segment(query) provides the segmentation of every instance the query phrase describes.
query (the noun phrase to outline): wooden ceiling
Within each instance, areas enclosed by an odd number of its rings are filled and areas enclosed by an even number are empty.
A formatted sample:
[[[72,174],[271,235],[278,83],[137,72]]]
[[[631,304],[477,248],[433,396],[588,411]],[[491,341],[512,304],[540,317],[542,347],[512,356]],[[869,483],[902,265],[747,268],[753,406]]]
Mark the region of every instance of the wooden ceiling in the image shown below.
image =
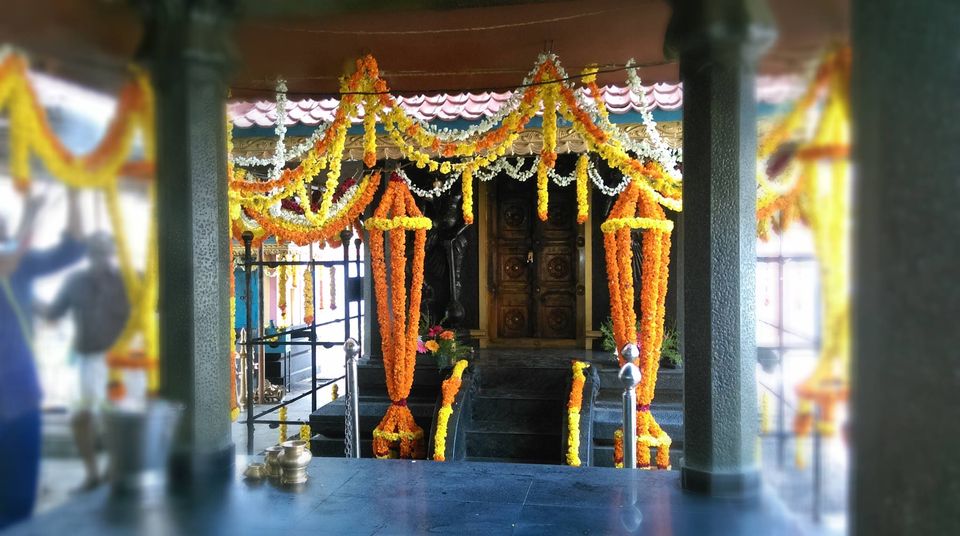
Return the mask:
[[[338,76],[362,53],[373,53],[392,89],[401,93],[431,93],[516,87],[542,51],[555,51],[572,75],[587,64],[620,65],[632,57],[645,67],[640,71],[645,81],[677,81],[677,66],[664,60],[663,39],[671,9],[663,0],[544,2],[497,0],[403,0],[390,2],[333,0],[240,0],[234,32],[237,62],[233,71],[233,96],[246,98],[271,95],[276,77],[286,77],[292,96],[326,96],[336,91]],[[116,87],[124,76],[126,64],[134,59],[143,32],[136,13],[127,0],[17,0],[0,19],[0,41],[12,43],[30,52],[36,68],[106,90]],[[769,0],[779,27],[780,39],[760,65],[763,73],[801,72],[829,42],[846,39],[849,15],[848,0]],[[624,82],[623,72],[601,76],[601,82]]]

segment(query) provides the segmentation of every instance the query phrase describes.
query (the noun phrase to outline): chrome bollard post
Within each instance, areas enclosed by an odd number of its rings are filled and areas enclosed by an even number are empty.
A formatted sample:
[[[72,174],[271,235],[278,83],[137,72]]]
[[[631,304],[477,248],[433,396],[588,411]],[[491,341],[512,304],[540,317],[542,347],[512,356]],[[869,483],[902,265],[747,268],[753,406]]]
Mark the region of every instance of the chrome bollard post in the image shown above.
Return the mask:
[[[636,468],[637,458],[636,431],[637,427],[636,412],[636,386],[641,382],[641,371],[633,362],[639,355],[639,350],[635,344],[629,343],[623,347],[621,354],[626,361],[619,373],[619,378],[625,389],[622,396],[623,404],[623,449],[624,459],[623,464],[624,468]]]
[[[344,348],[346,360],[345,375],[346,388],[345,411],[345,457],[350,458],[360,458],[359,419],[359,404],[357,370],[360,347],[356,340],[349,338],[344,342]]]

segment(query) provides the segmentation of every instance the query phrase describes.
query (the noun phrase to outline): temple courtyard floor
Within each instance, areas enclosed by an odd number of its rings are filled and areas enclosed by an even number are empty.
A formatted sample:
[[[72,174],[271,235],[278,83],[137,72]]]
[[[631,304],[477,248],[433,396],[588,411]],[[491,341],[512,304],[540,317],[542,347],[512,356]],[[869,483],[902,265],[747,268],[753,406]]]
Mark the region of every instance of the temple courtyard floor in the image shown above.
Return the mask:
[[[239,478],[247,457],[237,457],[236,478],[226,485],[173,495],[111,496],[106,487],[77,497],[14,528],[9,534],[231,534],[260,534],[307,531],[318,534],[521,534],[796,535],[809,534],[809,525],[790,511],[768,486],[753,500],[717,500],[682,492],[677,472],[633,471],[598,468],[468,462],[434,463],[421,461],[315,458],[309,466],[309,481],[299,489],[286,488],[262,481],[252,484]]]

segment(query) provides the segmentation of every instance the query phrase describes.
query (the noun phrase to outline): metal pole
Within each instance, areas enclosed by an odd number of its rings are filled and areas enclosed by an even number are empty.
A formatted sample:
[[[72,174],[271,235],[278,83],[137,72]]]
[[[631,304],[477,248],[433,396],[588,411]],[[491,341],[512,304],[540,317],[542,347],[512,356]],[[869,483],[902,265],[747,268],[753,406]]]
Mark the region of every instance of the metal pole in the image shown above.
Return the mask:
[[[247,231],[242,234],[244,245],[245,302],[246,346],[246,396],[247,428],[247,449],[248,455],[253,455],[254,428],[253,417],[254,413],[253,404],[253,360],[252,356],[253,346],[251,341],[252,327],[251,273],[251,245],[253,236],[252,232]]]
[[[264,276],[265,266],[261,265],[258,271],[258,303],[257,326],[257,338],[262,341],[264,336],[264,318],[265,314],[264,289]],[[264,403],[265,375],[265,345],[257,344],[257,402]],[[258,260],[264,261],[263,247],[262,242],[258,249]]]
[[[311,277],[312,282],[311,311],[312,322],[310,327],[311,341],[311,381],[311,389],[312,387],[311,402],[312,412],[317,411],[317,349],[316,344],[317,340],[316,327],[316,290],[317,286],[316,269],[316,265],[314,262],[314,245],[311,243],[309,248]]]
[[[620,351],[626,362],[620,369],[619,378],[624,388],[622,397],[623,405],[623,451],[624,459],[623,464],[624,468],[637,468],[637,446],[636,442],[637,416],[636,386],[640,383],[642,376],[640,370],[633,362],[639,355],[639,350],[635,344],[629,343]]]
[[[358,311],[357,318],[358,327],[357,332],[358,347],[362,349],[363,339],[363,318],[365,314],[363,307],[363,301],[360,296],[354,296],[352,293],[348,296],[345,289],[345,299],[355,299],[357,302],[357,307]],[[358,282],[361,276],[361,261],[360,250],[362,241],[359,237],[354,239],[355,259],[355,272]],[[348,280],[345,276],[345,288],[348,284]]]
[[[349,298],[346,294],[346,288],[349,277],[349,248],[352,231],[348,228],[340,232],[341,245],[343,250],[343,264],[342,275],[344,279],[343,292],[340,293],[344,296],[344,339],[345,341],[351,338],[350,319],[350,302]]]
[[[346,360],[346,368],[345,372],[346,380],[345,421],[345,455],[349,458],[360,458],[359,419],[359,401],[357,370],[357,365],[360,347],[355,339],[349,338],[344,344],[344,348]]]

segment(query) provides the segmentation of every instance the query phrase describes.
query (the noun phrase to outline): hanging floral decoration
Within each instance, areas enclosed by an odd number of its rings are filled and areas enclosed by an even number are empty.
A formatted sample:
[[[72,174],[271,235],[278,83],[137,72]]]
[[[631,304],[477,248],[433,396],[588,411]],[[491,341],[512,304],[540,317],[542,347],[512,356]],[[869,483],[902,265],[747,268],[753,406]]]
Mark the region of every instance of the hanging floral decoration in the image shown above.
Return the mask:
[[[392,402],[385,415],[374,431],[373,451],[376,458],[423,458],[423,429],[416,424],[406,402],[413,382],[418,324],[420,310],[426,237],[426,232],[432,225],[431,220],[423,216],[402,179],[393,175],[373,216],[364,222],[370,234],[370,254],[388,394]],[[414,240],[409,283],[406,280],[407,252],[406,231],[414,231]],[[388,275],[388,261],[385,255],[384,234],[389,236],[390,254]]]
[[[287,416],[287,406],[282,406],[279,410],[278,420],[282,422],[279,425],[279,437],[278,444],[282,444],[283,442],[287,441],[287,426],[286,422]]]
[[[434,441],[434,454],[433,459],[436,461],[445,461],[446,441],[448,425],[449,419],[453,412],[452,406],[459,391],[462,383],[462,374],[469,364],[467,360],[460,360],[455,363],[450,377],[444,380],[441,386],[441,407],[438,412],[437,420],[437,424]]]
[[[337,288],[336,281],[336,266],[330,266],[329,271],[329,302],[330,310],[337,310],[336,292]]]
[[[544,145],[536,163],[538,191],[538,215],[544,220],[548,212],[548,181],[554,174],[558,115],[573,124],[575,131],[587,141],[588,147],[610,165],[648,189],[658,203],[673,210],[680,210],[680,180],[676,160],[656,133],[652,143],[636,143],[609,121],[593,79],[586,88],[575,88],[554,54],[543,54],[521,86],[495,115],[462,131],[436,127],[408,114],[391,94],[386,82],[380,76],[377,63],[370,55],[357,60],[356,71],[341,81],[341,99],[331,122],[314,132],[310,149],[290,151],[301,159],[296,166],[276,170],[265,180],[254,178],[239,170],[231,176],[230,191],[236,202],[231,215],[237,233],[252,229],[257,237],[286,231],[297,244],[316,239],[320,228],[343,229],[326,225],[335,214],[335,193],[338,189],[345,134],[354,118],[362,118],[365,163],[369,168],[376,164],[377,137],[376,128],[378,123],[405,157],[421,167],[462,180],[464,222],[473,223],[473,179],[500,159],[538,112],[543,114]],[[285,88],[278,87],[277,131],[285,119]],[[287,209],[295,201],[301,213],[295,222]],[[631,66],[628,75],[639,84],[639,79]],[[273,162],[282,152],[279,143]],[[334,234],[327,232],[323,239],[330,239]]]
[[[849,106],[850,48],[840,48],[827,53],[804,94],[789,113],[760,141],[758,155],[758,235],[766,240],[771,230],[782,233],[794,219],[807,224],[812,232],[820,273],[823,334],[818,362],[813,372],[796,387],[799,401],[793,430],[799,437],[810,433],[815,421],[820,433],[831,436],[835,431],[836,407],[848,397],[849,382],[850,326],[850,200],[851,180],[849,166]],[[820,116],[810,139],[805,141],[804,121],[816,110]],[[816,409],[820,415],[814,419]]]
[[[577,224],[582,224],[586,222],[589,215],[589,180],[588,176],[589,156],[585,153],[579,156],[577,160],[575,173],[576,179],[577,219]]]
[[[571,389],[567,406],[567,445],[566,460],[568,465],[578,467],[582,464],[579,455],[580,447],[580,412],[582,407],[583,393],[586,377],[583,370],[589,367],[589,363],[581,361],[572,361],[572,378]]]
[[[278,301],[277,306],[280,311],[281,325],[288,325],[287,292],[288,294],[288,275],[290,266],[286,265],[279,266],[278,283]],[[285,263],[286,259],[285,255],[280,261]]]
[[[239,416],[240,411],[237,396],[236,373],[236,361],[238,356],[236,350],[237,343],[236,338],[236,330],[234,326],[236,315],[236,291],[235,272],[233,263],[231,261],[229,272],[229,310],[228,337],[230,341],[230,346],[228,362],[230,374],[230,415],[232,421],[236,421]],[[232,249],[228,244],[228,254],[232,260]]]
[[[299,430],[299,439],[306,442],[309,445],[310,440],[312,436],[311,433],[311,428],[309,423],[302,423]]]
[[[669,450],[671,439],[660,427],[649,410],[654,394],[664,330],[663,324],[670,252],[670,236],[673,226],[651,191],[635,180],[617,199],[607,220],[601,225],[604,241],[613,328],[620,367],[626,363],[621,350],[628,344],[636,344],[641,351],[637,363],[643,376],[637,388],[637,458],[639,468],[651,467],[651,449],[656,447],[656,466],[662,470],[670,467]],[[643,230],[642,249],[639,338],[634,300],[634,278],[632,270],[632,229]],[[619,458],[615,457],[615,462],[623,466],[622,445]]]
[[[320,265],[317,272],[317,280],[316,284],[317,292],[315,293],[317,297],[316,302],[317,303],[316,308],[323,311],[326,307],[326,299],[325,301],[326,290],[325,285],[326,267]]]
[[[311,267],[309,266],[303,269],[303,295],[304,311],[303,320],[305,324],[310,325],[314,324],[314,292],[313,277]]]

